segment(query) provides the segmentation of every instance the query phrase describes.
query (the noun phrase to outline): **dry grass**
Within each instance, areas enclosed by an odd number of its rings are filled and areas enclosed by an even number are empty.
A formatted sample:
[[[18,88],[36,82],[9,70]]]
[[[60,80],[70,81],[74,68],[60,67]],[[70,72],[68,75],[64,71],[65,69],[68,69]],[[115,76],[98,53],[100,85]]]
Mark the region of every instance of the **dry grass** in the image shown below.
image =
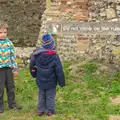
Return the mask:
[[[109,120],[120,120],[120,115],[110,115]]]
[[[120,104],[120,96],[119,96],[115,98],[111,98],[111,103],[116,105],[119,104]]]

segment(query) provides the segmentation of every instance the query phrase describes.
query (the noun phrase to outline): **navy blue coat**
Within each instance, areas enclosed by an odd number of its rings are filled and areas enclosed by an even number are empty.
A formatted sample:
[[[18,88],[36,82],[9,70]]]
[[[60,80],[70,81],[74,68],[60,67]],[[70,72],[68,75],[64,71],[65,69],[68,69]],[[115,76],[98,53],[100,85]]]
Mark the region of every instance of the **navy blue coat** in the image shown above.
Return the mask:
[[[40,48],[42,49],[38,49],[34,51],[32,57],[31,55],[30,66],[30,72],[33,77],[36,78],[36,82],[39,88],[42,89],[48,89],[55,88],[57,84],[58,83],[61,87],[65,86],[65,80],[64,73],[62,68],[62,64],[61,63],[58,54],[57,56],[55,52],[50,53],[52,52],[51,51],[49,52],[48,50],[44,49]]]

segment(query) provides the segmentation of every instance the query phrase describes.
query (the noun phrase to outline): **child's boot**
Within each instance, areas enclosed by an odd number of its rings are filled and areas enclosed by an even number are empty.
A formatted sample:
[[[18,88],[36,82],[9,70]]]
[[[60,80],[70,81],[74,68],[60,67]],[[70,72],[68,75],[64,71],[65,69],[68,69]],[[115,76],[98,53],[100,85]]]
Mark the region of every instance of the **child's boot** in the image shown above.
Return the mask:
[[[10,109],[21,110],[22,108],[23,107],[16,105],[18,104],[14,104],[11,106],[9,106]]]
[[[39,112],[38,111],[37,116],[41,116],[44,115],[44,112]]]
[[[3,105],[0,105],[0,115],[4,113],[4,109]]]

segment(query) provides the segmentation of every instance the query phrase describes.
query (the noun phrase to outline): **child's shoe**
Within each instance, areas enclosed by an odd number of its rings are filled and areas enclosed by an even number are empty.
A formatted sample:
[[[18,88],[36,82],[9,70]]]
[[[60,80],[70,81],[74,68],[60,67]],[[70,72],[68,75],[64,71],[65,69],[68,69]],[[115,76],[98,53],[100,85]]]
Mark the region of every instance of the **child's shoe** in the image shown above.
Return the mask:
[[[38,111],[37,116],[41,116],[44,115],[44,112],[39,112]]]
[[[4,111],[5,110],[0,109],[0,116],[3,115]]]
[[[22,108],[22,107],[15,104],[13,105],[8,107],[11,109],[21,110]]]
[[[2,110],[0,110],[0,114],[3,113],[5,112]]]
[[[4,113],[4,109],[3,105],[1,106],[0,107],[0,114]]]
[[[50,116],[52,116],[54,114],[50,112],[49,111],[47,115]]]

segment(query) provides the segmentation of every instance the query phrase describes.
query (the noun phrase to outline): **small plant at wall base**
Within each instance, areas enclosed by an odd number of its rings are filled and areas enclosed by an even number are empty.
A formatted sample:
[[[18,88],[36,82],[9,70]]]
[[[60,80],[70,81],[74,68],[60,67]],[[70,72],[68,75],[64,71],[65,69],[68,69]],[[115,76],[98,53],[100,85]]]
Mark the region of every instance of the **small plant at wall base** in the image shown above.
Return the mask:
[[[83,65],[84,70],[84,74],[82,78],[82,80],[87,81],[93,80],[94,76],[93,72],[94,73],[97,71],[98,67],[95,63],[91,62],[89,62]]]
[[[85,73],[92,73],[96,72],[96,71],[98,67],[95,63],[89,62],[91,63],[87,63],[83,65],[84,69],[85,69]]]

